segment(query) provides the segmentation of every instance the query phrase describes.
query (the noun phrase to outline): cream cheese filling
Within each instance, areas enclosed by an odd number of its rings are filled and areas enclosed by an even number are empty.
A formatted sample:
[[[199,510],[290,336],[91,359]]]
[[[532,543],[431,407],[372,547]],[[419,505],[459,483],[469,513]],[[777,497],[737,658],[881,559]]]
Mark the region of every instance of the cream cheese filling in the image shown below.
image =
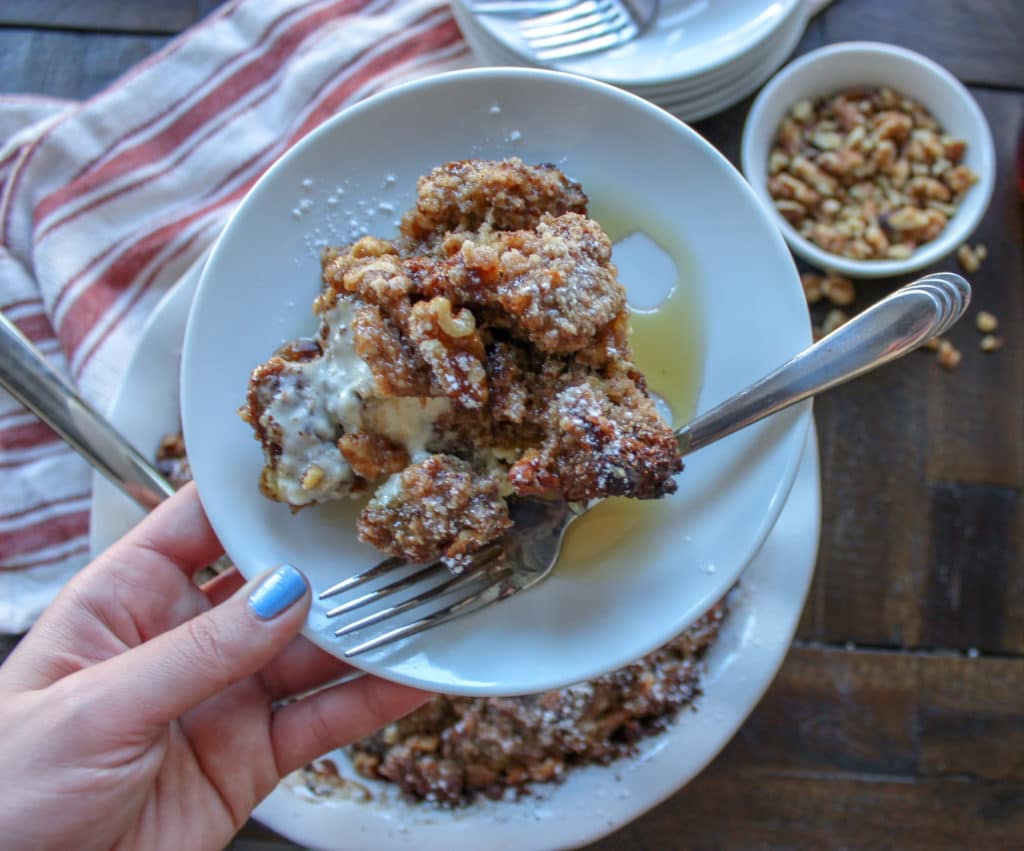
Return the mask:
[[[323,355],[308,361],[289,362],[279,377],[278,389],[263,413],[264,424],[275,430],[282,451],[275,466],[277,498],[296,506],[326,501],[351,494],[356,475],[336,444],[340,434],[363,431],[381,434],[405,448],[414,464],[428,456],[427,446],[437,420],[451,409],[448,398],[384,398],[377,396],[374,378],[367,364],[356,354],[350,329],[355,311],[351,303],[340,298],[321,318],[331,334],[322,343]]]

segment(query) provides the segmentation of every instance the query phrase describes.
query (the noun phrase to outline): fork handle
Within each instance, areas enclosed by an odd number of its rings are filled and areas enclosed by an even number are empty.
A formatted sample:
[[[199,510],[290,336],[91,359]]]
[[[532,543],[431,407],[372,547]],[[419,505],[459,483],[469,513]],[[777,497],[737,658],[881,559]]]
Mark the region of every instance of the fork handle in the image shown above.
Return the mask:
[[[174,491],[170,484],[110,423],[84,400],[45,360],[35,347],[7,317],[0,314],[0,385],[59,435],[87,461],[148,511]]]
[[[902,356],[949,329],[965,312],[970,302],[971,290],[967,281],[953,272],[930,275],[897,290],[837,329],[765,377],[690,422],[676,432],[681,453],[685,455],[712,443],[772,414]]]

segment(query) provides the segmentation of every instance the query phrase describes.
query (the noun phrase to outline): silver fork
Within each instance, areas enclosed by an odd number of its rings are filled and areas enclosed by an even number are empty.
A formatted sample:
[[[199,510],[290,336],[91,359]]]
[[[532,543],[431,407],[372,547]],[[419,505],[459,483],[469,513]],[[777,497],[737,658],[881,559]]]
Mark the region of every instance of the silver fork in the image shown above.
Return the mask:
[[[563,499],[521,499],[511,501],[510,512],[515,525],[502,539],[476,553],[467,569],[455,575],[442,562],[412,566],[399,559],[387,559],[366,571],[342,581],[319,594],[320,601],[345,593],[376,580],[391,579],[385,584],[330,609],[325,616],[332,618],[355,612],[378,601],[390,604],[337,628],[335,635],[340,638],[410,611],[410,619],[342,652],[347,658],[378,648],[483,608],[534,586],[551,573],[557,563],[566,529],[601,500],[570,502]],[[900,288],[755,383],[676,431],[681,454],[687,455],[783,409],[854,378],[910,352],[933,337],[943,334],[965,313],[971,298],[970,284],[954,273],[937,273]],[[422,590],[398,602],[390,602],[397,593],[420,586]],[[435,600],[440,605],[419,615],[415,610]]]
[[[57,433],[95,469],[103,474],[144,509],[149,510],[174,493],[173,488],[152,464],[131,445],[106,418],[80,397],[75,389],[51,367],[35,347],[7,317],[0,314],[0,385]]]
[[[521,2],[502,2],[498,0],[483,0],[470,5],[475,13],[530,15],[519,21],[518,27],[527,46],[538,60],[545,61],[563,59],[610,49],[635,39],[652,23],[657,14],[660,0],[548,0],[525,0]]]

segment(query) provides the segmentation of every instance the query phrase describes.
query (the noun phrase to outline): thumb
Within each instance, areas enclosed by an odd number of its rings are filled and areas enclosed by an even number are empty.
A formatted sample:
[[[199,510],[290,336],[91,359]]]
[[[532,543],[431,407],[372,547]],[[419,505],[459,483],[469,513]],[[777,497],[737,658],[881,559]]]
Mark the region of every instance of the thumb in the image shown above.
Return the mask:
[[[224,602],[169,631],[81,673],[91,673],[104,678],[103,689],[113,705],[134,706],[134,720],[145,725],[164,725],[233,684],[261,670],[286,647],[304,623],[310,604],[310,586],[305,576],[291,565],[281,565],[250,581]]]

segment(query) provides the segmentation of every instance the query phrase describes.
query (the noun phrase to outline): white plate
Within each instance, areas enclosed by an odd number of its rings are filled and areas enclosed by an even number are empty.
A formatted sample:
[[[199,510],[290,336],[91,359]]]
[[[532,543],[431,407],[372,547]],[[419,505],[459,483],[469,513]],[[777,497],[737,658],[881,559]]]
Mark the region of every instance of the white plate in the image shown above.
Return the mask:
[[[790,12],[802,0],[664,0],[657,18],[650,28],[634,41],[609,51],[547,63],[546,67],[578,74],[627,87],[670,84],[679,79],[699,75],[725,66],[772,37]],[[476,15],[479,26],[528,65],[536,62],[518,31],[518,21],[515,17],[494,15]],[[455,0],[467,12],[472,3],[467,0]]]
[[[729,617],[708,655],[695,712],[684,709],[664,734],[641,743],[637,756],[602,767],[591,766],[569,772],[564,784],[537,788],[537,794],[517,802],[481,801],[453,813],[403,801],[388,784],[365,781],[356,774],[342,751],[330,755],[344,776],[365,784],[375,796],[371,802],[311,797],[297,775],[287,779],[256,809],[254,816],[272,829],[304,847],[326,851],[460,851],[546,851],[584,846],[628,824],[690,782],[731,739],[769,686],[785,656],[798,623],[815,564],[820,524],[819,466],[816,435],[811,428],[798,476],[778,522],[759,554],[743,574]]]
[[[653,98],[655,103],[683,120],[694,122],[723,111],[744,99],[760,87],[783,64],[799,43],[808,20],[801,11],[786,25],[777,42],[773,42],[771,50],[768,55],[727,85],[696,97],[684,96],[678,99],[668,96]]]
[[[706,74],[678,80],[671,84],[647,87],[636,85],[628,87],[630,91],[661,107],[684,121],[694,122],[723,111],[751,94],[781,66],[795,48],[803,34],[808,18],[806,5],[800,4],[794,6],[773,36],[729,64]],[[523,59],[495,40],[477,23],[477,19],[455,4],[453,8],[461,28],[477,59],[483,64],[499,66],[523,66]]]
[[[145,458],[153,459],[162,436],[178,431],[180,424],[179,378],[182,344],[188,313],[206,255],[202,254],[174,287],[160,301],[144,327],[139,342],[107,413],[108,419]],[[144,517],[142,509],[104,476],[94,471],[92,508],[90,516],[90,547],[95,557]]]
[[[636,94],[658,104],[663,99],[681,100],[685,97],[697,98],[737,82],[765,64],[769,58],[779,52],[779,44],[790,39],[795,23],[800,20],[801,33],[807,18],[807,7],[803,2],[793,5],[779,21],[772,35],[729,62],[707,72],[684,76],[660,84],[648,85],[635,83],[621,86]],[[492,36],[480,23],[479,17],[466,11],[463,3],[454,3],[453,12],[463,33],[481,64],[538,67],[545,67],[513,51],[506,45]]]
[[[314,331],[309,305],[320,286],[315,237],[345,242],[365,226],[383,237],[392,232],[397,212],[411,206],[417,177],[447,159],[518,156],[529,162],[554,162],[583,184],[595,203],[656,230],[663,246],[687,252],[692,269],[689,298],[706,341],[702,410],[732,394],[810,343],[809,321],[795,266],[775,226],[734,168],[699,135],[654,106],[615,88],[571,75],[524,69],[488,69],[443,75],[390,90],[347,111],[304,138],[261,179],[227,225],[205,268],[190,317],[183,356],[182,411],[194,476],[211,521],[232,560],[247,577],[283,561],[300,566],[321,589],[377,561],[378,555],[355,538],[352,510],[339,505],[318,506],[295,514],[263,497],[256,488],[263,456],[238,414],[250,371],[284,340]],[[389,678],[429,689],[468,694],[519,694],[563,686],[620,666],[659,646],[694,621],[734,582],[773,527],[793,479],[811,414],[803,404],[691,456],[676,495],[644,507],[652,525],[646,534],[625,536],[591,571],[555,574],[531,592],[406,641],[356,658],[357,665]],[[316,602],[305,634],[329,652],[339,653],[361,636],[334,639],[326,603]]]
[[[762,696],[782,662],[798,622],[813,571],[820,525],[820,500],[817,444],[812,428],[794,486],[777,523],[760,552],[744,572],[728,618],[709,655],[696,712],[684,711],[664,735],[645,741],[636,758],[570,772],[565,784],[540,789],[537,797],[510,803],[482,802],[455,813],[404,803],[388,785],[369,783],[375,798],[369,804],[340,799],[312,799],[292,777],[280,785],[253,814],[269,827],[297,843],[313,849],[399,851],[412,847],[448,851],[506,848],[527,851],[586,844],[626,824],[691,780],[727,743]],[[110,411],[111,420],[143,453],[151,453],[162,435],[176,427],[178,353],[197,276],[195,269],[161,302],[147,326]],[[90,542],[96,554],[128,530],[141,516],[137,508],[101,476],[95,476]],[[344,774],[354,776],[341,752],[332,755]]]

